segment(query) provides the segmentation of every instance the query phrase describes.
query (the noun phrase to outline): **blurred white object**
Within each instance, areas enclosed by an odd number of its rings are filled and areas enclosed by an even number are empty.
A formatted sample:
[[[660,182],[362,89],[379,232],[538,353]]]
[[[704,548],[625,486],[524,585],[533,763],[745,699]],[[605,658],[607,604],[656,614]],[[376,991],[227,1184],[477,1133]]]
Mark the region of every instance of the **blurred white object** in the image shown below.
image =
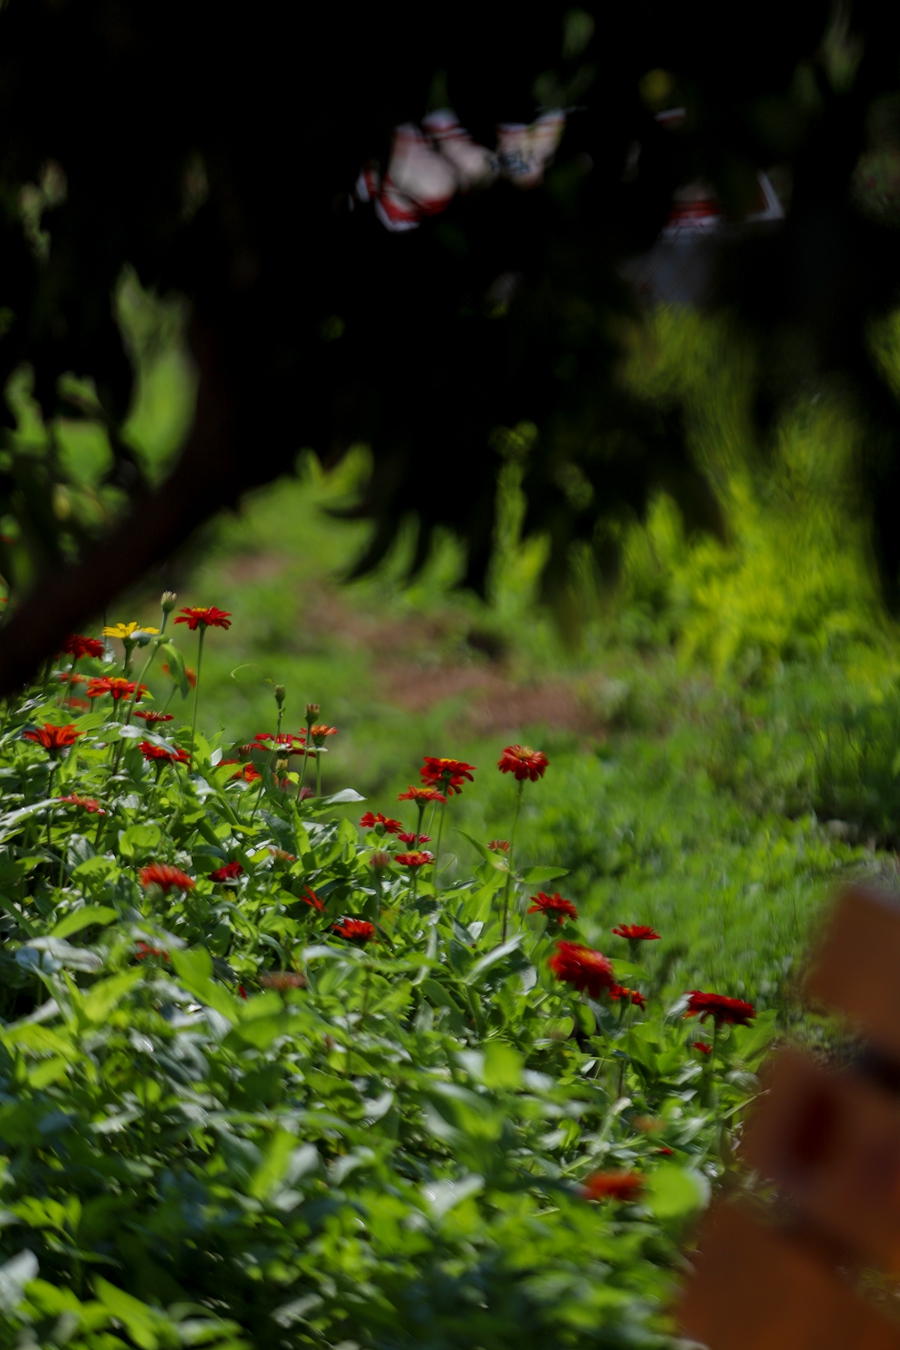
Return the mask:
[[[545,113],[530,125],[520,124],[500,124],[497,128],[498,143],[497,148],[501,172],[519,188],[533,188],[541,183],[545,170],[551,162],[562,137],[566,121],[565,113],[560,110],[552,110]]]
[[[497,176],[499,169],[497,158],[490,150],[476,143],[460,123],[455,113],[449,109],[442,109],[429,114],[423,121],[423,127],[433,140],[438,150],[453,168],[460,191],[465,192],[477,187],[489,185]]]
[[[411,124],[404,124],[396,128],[387,173],[375,206],[380,218],[389,228],[412,229],[421,216],[436,214],[446,208],[457,190],[457,178],[453,166],[427,141],[418,128]]]

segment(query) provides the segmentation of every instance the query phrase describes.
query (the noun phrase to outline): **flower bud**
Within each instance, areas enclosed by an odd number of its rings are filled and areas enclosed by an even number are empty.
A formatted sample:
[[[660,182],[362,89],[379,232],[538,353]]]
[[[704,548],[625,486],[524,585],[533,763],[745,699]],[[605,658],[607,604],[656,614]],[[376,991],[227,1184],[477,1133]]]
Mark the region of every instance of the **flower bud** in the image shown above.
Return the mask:
[[[274,695],[279,709],[283,707],[285,699],[286,690],[284,684],[274,684]]]
[[[167,615],[174,610],[177,600],[177,594],[170,591],[164,591],[160,601],[162,612]]]
[[[390,866],[392,860],[390,853],[384,850],[379,850],[373,853],[370,861],[373,868],[377,870],[383,870]]]
[[[278,758],[275,762],[275,769],[277,774],[282,775],[287,773],[289,768],[289,760],[286,758]]]
[[[308,703],[306,706],[306,718],[309,722],[318,717],[320,710],[320,705],[316,703]]]

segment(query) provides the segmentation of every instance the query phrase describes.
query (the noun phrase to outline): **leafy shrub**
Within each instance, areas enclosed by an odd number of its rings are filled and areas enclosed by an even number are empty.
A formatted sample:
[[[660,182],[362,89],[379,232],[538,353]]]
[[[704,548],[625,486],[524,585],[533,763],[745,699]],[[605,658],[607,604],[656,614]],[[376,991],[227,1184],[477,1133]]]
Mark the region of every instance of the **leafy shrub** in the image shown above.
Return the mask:
[[[654,982],[633,941],[614,973],[637,992],[578,993],[547,965],[560,937],[578,941],[578,924],[527,913],[529,892],[561,875],[551,867],[512,873],[506,855],[473,841],[481,859],[473,874],[444,888],[435,866],[403,867],[382,825],[360,830],[338,814],[357,794],[305,797],[289,760],[257,754],[258,776],[224,760],[217,744],[172,721],[135,730],[118,702],[76,711],[53,688],[33,690],[6,714],[0,735],[0,976],[0,1204],[0,1344],[151,1350],[182,1346],[530,1347],[671,1345],[665,1308],[681,1237],[729,1155],[728,1133],[755,1083],[752,1071],[772,1034],[773,1014],[714,1033],[682,1018],[685,1006],[640,1008]],[[69,725],[68,751],[41,729]],[[513,898],[510,932],[501,913],[508,888]]]

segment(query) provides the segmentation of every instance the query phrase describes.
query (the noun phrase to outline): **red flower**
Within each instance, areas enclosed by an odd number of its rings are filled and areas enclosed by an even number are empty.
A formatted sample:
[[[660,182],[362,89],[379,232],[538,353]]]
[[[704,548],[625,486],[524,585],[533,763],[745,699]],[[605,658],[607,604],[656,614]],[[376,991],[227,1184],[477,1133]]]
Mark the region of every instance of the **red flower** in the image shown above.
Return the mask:
[[[244,870],[242,864],[238,861],[231,861],[212,871],[209,875],[209,879],[218,883],[229,881],[237,878],[242,875]]]
[[[124,697],[130,698],[135,692],[137,684],[122,677],[99,677],[90,679],[88,686],[88,698],[94,698],[109,695],[117,702]],[[140,699],[147,691],[147,686],[142,684],[136,697]]]
[[[402,865],[415,868],[427,865],[434,861],[434,856],[430,852],[423,850],[414,850],[409,852],[397,853],[394,858],[394,861]]]
[[[101,640],[76,634],[71,634],[65,640],[61,649],[61,654],[67,654],[78,660],[86,656],[99,657],[103,655],[104,645]]]
[[[175,624],[183,623],[188,625],[190,631],[196,631],[200,625],[205,629],[212,626],[227,629],[231,627],[231,614],[214,606],[205,608],[197,607],[184,607],[174,621]]]
[[[62,726],[44,723],[41,727],[23,732],[23,737],[40,745],[52,755],[60,753],[63,749],[70,748],[81,734],[72,723]]]
[[[266,741],[277,741],[277,746],[289,748],[289,753],[302,753],[305,736],[305,732],[295,733],[279,733],[276,738],[271,732],[264,732],[255,734],[253,742],[241,748],[248,753],[255,749],[261,748]]]
[[[564,923],[567,917],[577,921],[577,909],[573,902],[563,898],[558,892],[551,895],[539,891],[536,896],[531,896],[532,904],[526,913],[545,913],[548,919],[553,918],[560,924]]]
[[[393,860],[389,852],[382,850],[377,850],[372,855],[370,859],[370,865],[377,870],[382,870],[390,867]]]
[[[447,797],[436,790],[431,788],[427,788],[410,786],[406,792],[398,794],[398,800],[408,800],[420,803],[435,802],[446,803]]]
[[[319,912],[325,911],[325,905],[312,890],[311,888],[307,887],[304,894],[301,898],[305,904]]]
[[[407,845],[424,844],[431,841],[431,837],[426,835],[417,835],[416,833],[402,832],[397,834],[397,841]]]
[[[608,1199],[624,1202],[632,1201],[637,1198],[644,1186],[644,1178],[638,1173],[631,1171],[608,1171],[593,1174],[584,1180],[583,1191],[585,1198],[598,1201]]]
[[[268,850],[276,861],[286,865],[297,861],[296,856],[280,848],[274,847]]]
[[[166,893],[172,889],[189,890],[194,888],[195,881],[178,868],[167,864],[152,864],[142,868],[139,873],[139,879],[142,886],[148,887],[154,884]]]
[[[174,715],[170,713],[161,712],[150,710],[136,710],[134,716],[145,721],[146,724],[151,725],[170,721],[174,719]]]
[[[473,781],[472,774],[476,767],[455,759],[426,756],[420,773],[423,784],[429,787],[442,786],[445,792],[450,795],[461,792],[465,780]]]
[[[105,811],[95,799],[85,797],[75,794],[66,796],[62,796],[57,799],[62,803],[69,804],[77,806],[92,814],[106,814]]]
[[[673,1150],[667,1146],[663,1146],[657,1149],[657,1154],[665,1156],[673,1156]]]
[[[149,957],[160,957],[167,961],[170,961],[170,955],[163,949],[155,948],[142,941],[136,942],[136,960],[143,960]]]
[[[238,984],[238,994],[240,998],[246,1000],[248,996],[245,988],[242,984]]]
[[[189,755],[181,748],[171,751],[146,741],[140,741],[140,747],[141,751],[147,761],[178,763],[189,763]]]
[[[643,994],[639,991],[635,990],[619,985],[614,985],[609,991],[609,998],[613,1001],[623,1000],[641,1008],[646,1007],[646,1000]]]
[[[709,1042],[700,1041],[692,1043],[692,1048],[704,1055],[708,1055],[712,1053],[713,1046]]]
[[[185,666],[185,672],[188,683],[191,688],[196,688],[196,673],[191,667]],[[171,672],[168,663],[163,663],[161,669],[164,673],[171,676]]]
[[[622,924],[612,929],[613,934],[629,941],[659,940],[660,936],[651,926],[635,924],[629,925]]]
[[[293,971],[280,971],[276,972],[268,972],[259,976],[259,983],[264,987],[284,992],[290,989],[298,989],[306,987],[307,980],[301,973]]]
[[[544,754],[527,746],[513,745],[505,748],[497,765],[502,773],[513,773],[517,781],[528,779],[533,782],[543,777],[549,762]]]
[[[363,943],[371,941],[375,935],[375,928],[370,922],[353,918],[345,918],[339,923],[333,924],[333,931],[346,939]]]
[[[557,944],[557,951],[549,960],[549,967],[557,977],[580,991],[587,991],[595,1000],[615,985],[611,962],[601,953],[580,944],[562,941]]]
[[[399,833],[403,827],[401,821],[387,817],[381,813],[374,814],[368,811],[360,820],[360,826],[367,829],[380,828],[380,832],[394,834]]]
[[[338,734],[338,729],[326,724],[317,724],[310,727],[310,735],[315,746],[319,747],[323,745],[325,738]]]
[[[86,684],[89,677],[76,672],[58,672],[58,679],[60,683]]]
[[[495,852],[500,852],[508,854],[510,846],[509,841],[505,840],[496,839],[490,841],[488,845],[488,850]]]
[[[259,780],[262,776],[260,771],[256,766],[251,763],[247,763],[230,776],[229,781],[242,780],[249,783]]]
[[[697,991],[690,991],[686,1017],[698,1016],[702,1022],[706,1016],[712,1016],[717,1026],[723,1024],[732,1024],[747,1025],[756,1014],[753,1004],[745,1001],[709,992]]]

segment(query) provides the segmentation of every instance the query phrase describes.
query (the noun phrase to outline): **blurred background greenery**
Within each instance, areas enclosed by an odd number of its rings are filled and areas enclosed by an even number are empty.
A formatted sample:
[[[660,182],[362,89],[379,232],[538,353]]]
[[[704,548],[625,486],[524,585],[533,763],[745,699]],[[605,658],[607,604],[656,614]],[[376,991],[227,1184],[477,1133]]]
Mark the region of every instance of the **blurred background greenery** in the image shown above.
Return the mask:
[[[508,461],[497,523],[501,544],[487,603],[454,588],[463,560],[449,537],[413,585],[404,579],[412,539],[402,539],[379,574],[345,583],[369,527],[338,515],[352,505],[369,467],[361,446],[329,474],[301,451],[295,475],[246,498],[240,511],[206,528],[190,547],[106,619],[154,621],[161,589],[176,589],[181,603],[219,605],[234,614],[230,632],[211,630],[204,654],[200,725],[221,733],[226,752],[275,725],[274,683],[287,686],[285,730],[299,730],[307,700],[340,732],[329,741],[323,777],[327,791],[353,785],[376,811],[397,812],[396,793],[415,781],[422,754],[455,755],[476,764],[475,784],[453,802],[451,824],[485,839],[509,834],[515,787],[494,767],[502,746],[520,740],[544,749],[552,763],[545,780],[527,789],[520,838],[524,859],[568,868],[561,890],[578,901],[593,939],[603,947],[615,922],[650,922],[664,935],[658,955],[660,982],[702,982],[770,1003],[788,997],[792,972],[825,892],[841,876],[894,871],[892,849],[900,836],[900,643],[880,604],[850,473],[862,433],[839,389],[807,389],[761,445],[748,406],[747,354],[724,320],[664,309],[632,334],[629,379],[661,404],[686,405],[691,445],[715,482],[728,524],[728,539],[685,538],[673,503],[660,495],[647,524],[626,530],[623,571],[612,592],[584,565],[570,596],[580,627],[565,641],[536,598],[545,542],[520,539],[522,454]],[[135,288],[122,302],[142,372],[128,435],[149,478],[161,474],[191,413],[192,374],[178,342],[178,315],[151,305]],[[96,487],[109,453],[102,426],[81,423],[49,429],[85,501],[115,490]],[[875,334],[883,361],[893,370],[900,328],[892,322]],[[451,830],[449,870],[474,860],[466,839]],[[22,437],[47,435],[22,392]],[[149,681],[161,703],[172,687],[158,670]],[[188,664],[196,665],[195,638],[178,628]],[[518,428],[516,442],[527,449],[529,428]]]

